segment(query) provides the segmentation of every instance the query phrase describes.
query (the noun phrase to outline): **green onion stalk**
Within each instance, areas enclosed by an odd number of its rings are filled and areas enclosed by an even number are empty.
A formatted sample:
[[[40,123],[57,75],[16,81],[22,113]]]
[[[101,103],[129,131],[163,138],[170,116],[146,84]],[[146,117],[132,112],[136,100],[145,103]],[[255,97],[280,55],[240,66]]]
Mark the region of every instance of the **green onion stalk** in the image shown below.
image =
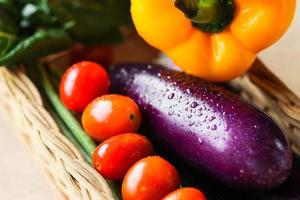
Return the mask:
[[[37,85],[43,94],[45,105],[59,126],[63,134],[73,143],[75,147],[79,149],[86,160],[92,166],[92,156],[95,149],[97,145],[87,134],[82,128],[76,117],[63,105],[55,88],[58,86],[57,79],[53,79],[48,76],[55,72],[48,71],[46,67],[47,66],[40,62],[36,68],[33,64],[32,66],[27,66],[27,73],[33,80]],[[120,188],[120,184],[118,183],[107,180],[107,181],[114,195],[114,199],[118,200],[121,199]]]

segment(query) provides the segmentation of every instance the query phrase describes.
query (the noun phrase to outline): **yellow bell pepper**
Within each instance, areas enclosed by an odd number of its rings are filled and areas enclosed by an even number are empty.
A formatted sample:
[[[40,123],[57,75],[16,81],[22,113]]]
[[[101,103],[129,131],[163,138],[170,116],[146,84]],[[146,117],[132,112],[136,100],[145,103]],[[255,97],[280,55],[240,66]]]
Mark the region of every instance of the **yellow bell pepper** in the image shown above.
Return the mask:
[[[204,79],[217,82],[230,80],[239,76],[246,72],[253,63],[257,53],[273,44],[285,33],[291,23],[295,12],[296,0],[187,0],[131,0],[131,12],[134,24],[139,34],[152,46],[166,53],[173,61],[177,65],[183,69],[187,73],[204,78]],[[225,1],[230,3],[229,10],[221,4]],[[223,13],[227,11],[229,20],[227,24]],[[221,21],[214,22],[221,17],[225,19],[225,23]],[[219,25],[215,31],[214,26]]]

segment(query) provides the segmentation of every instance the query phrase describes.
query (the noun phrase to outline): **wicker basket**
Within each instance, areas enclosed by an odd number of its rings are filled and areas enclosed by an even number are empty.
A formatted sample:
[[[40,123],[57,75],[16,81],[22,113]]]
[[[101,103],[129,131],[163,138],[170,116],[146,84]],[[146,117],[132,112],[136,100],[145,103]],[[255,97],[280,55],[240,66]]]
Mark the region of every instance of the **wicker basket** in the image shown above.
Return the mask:
[[[0,104],[2,108],[9,116],[15,124],[22,139],[48,176],[64,199],[104,200],[113,199],[113,195],[104,179],[90,166],[86,163],[80,152],[62,135],[58,126],[43,105],[42,99],[38,91],[31,81],[26,76],[23,71],[11,71],[1,67],[0,72]],[[294,152],[300,155],[300,99],[295,95],[281,82],[265,68],[261,62],[256,61],[253,67],[248,74],[232,82],[233,85],[240,88],[243,96],[260,107],[271,115],[274,119],[284,130],[292,145]]]

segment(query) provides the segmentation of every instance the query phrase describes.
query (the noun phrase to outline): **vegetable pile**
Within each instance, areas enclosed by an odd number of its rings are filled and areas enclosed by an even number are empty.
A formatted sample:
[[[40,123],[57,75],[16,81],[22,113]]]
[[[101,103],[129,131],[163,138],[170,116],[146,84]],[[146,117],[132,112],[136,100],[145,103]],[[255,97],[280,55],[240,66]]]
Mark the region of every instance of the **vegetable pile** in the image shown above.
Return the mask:
[[[179,186],[179,175],[174,166],[159,156],[153,156],[153,147],[150,141],[145,137],[135,133],[139,130],[141,122],[141,116],[139,108],[135,102],[129,97],[116,94],[105,94],[108,92],[110,83],[107,73],[102,66],[92,62],[83,61],[85,62],[76,63],[65,72],[60,83],[60,97],[65,106],[74,111],[83,112],[82,117],[82,125],[87,134],[97,141],[102,142],[95,150],[93,154],[93,166],[102,176],[110,180],[117,181],[123,180],[122,187],[122,198],[125,200],[147,199],[151,200],[170,199],[187,199],[191,196],[195,195],[200,200],[206,199],[203,193],[196,189],[192,188],[185,188],[176,190]]]
[[[235,94],[219,86],[181,72],[173,71],[157,65],[149,64],[122,64],[113,66],[110,70],[110,79],[104,68],[96,63],[84,61],[75,64],[65,71],[60,83],[60,93],[61,99],[65,106],[74,111],[82,112],[82,125],[86,133],[96,141],[100,143],[93,153],[93,166],[103,177],[113,181],[122,181],[122,196],[124,200],[139,199],[165,199],[182,196],[178,199],[183,199],[195,195],[205,200],[203,193],[193,188],[185,188],[175,191],[179,186],[180,180],[179,175],[174,166],[160,156],[152,156],[157,153],[151,142],[159,146],[168,154],[172,154],[178,161],[182,161],[194,169],[196,173],[205,174],[229,187],[241,190],[263,191],[277,188],[290,176],[292,164],[292,155],[291,150],[280,128],[264,113]],[[142,119],[146,120],[141,130],[151,141],[144,136],[138,134]],[[113,94],[107,94],[110,86]]]
[[[226,81],[242,75],[251,66],[258,52],[266,48],[278,40],[287,29],[293,17],[295,6],[295,0],[248,1],[236,0],[131,0],[131,15],[137,31],[148,43],[167,54],[184,72],[177,72],[155,64],[120,64],[105,68],[111,64],[112,56],[111,45],[122,40],[121,27],[130,25],[130,0],[84,0],[61,0],[57,1],[37,0],[0,0],[0,64],[9,67],[25,66],[26,72],[39,88],[44,98],[45,105],[53,116],[64,134],[82,153],[86,159],[107,181],[111,187],[116,199],[133,200],[174,200],[241,199],[236,191],[249,194],[246,199],[275,199],[286,200],[281,193],[282,188],[292,188],[300,182],[298,162],[293,164],[293,157],[291,149],[282,131],[268,115],[231,91],[209,81]],[[48,56],[68,49],[68,53],[56,57],[71,57],[70,67],[62,74],[63,68],[58,64],[53,64]],[[300,199],[299,191],[293,191],[287,200]],[[220,191],[230,195],[217,195]]]
[[[136,101],[142,110],[143,116],[147,120],[146,129],[150,136],[160,141],[164,147],[200,171],[203,171],[215,179],[233,187],[251,190],[273,189],[286,180],[291,170],[292,156],[290,148],[280,129],[266,114],[246,102],[238,96],[218,86],[180,72],[174,72],[155,65],[133,64],[135,65],[121,65],[115,66],[111,73],[113,91],[121,94],[128,95]]]

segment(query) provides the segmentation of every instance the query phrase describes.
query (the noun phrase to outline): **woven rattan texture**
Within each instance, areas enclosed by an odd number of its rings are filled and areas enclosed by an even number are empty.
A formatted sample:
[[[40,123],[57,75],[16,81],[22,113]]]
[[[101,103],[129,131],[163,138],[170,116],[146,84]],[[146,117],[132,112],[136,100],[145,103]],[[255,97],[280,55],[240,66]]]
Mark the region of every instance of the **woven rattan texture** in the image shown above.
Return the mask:
[[[0,68],[0,101],[3,109],[8,115],[10,119],[13,119],[14,125],[18,130],[22,139],[29,148],[32,154],[52,181],[57,189],[64,199],[85,200],[109,200],[113,199],[112,194],[105,180],[91,167],[87,164],[81,154],[61,133],[56,123],[43,106],[43,102],[37,89],[22,71],[13,72],[9,71],[5,68]]]
[[[289,140],[293,149],[296,154],[300,155],[300,99],[295,95],[276,77],[265,67],[263,63],[258,60],[254,63],[252,68],[247,75],[234,81],[232,83],[241,89],[241,95],[247,99],[251,102],[255,104],[269,114],[277,123],[282,129]]]
[[[0,104],[15,124],[23,140],[27,145],[38,162],[55,185],[58,191],[62,194],[64,199],[104,200],[113,199],[112,194],[108,186],[102,177],[91,167],[86,163],[80,153],[61,133],[56,123],[44,107],[39,92],[29,79],[25,75],[22,71],[10,71],[5,68],[0,68]],[[241,94],[250,101],[263,109],[270,114],[282,128],[291,142],[294,152],[300,155],[300,100],[291,92],[258,61],[257,61],[248,75],[233,81],[233,85],[241,89]]]

